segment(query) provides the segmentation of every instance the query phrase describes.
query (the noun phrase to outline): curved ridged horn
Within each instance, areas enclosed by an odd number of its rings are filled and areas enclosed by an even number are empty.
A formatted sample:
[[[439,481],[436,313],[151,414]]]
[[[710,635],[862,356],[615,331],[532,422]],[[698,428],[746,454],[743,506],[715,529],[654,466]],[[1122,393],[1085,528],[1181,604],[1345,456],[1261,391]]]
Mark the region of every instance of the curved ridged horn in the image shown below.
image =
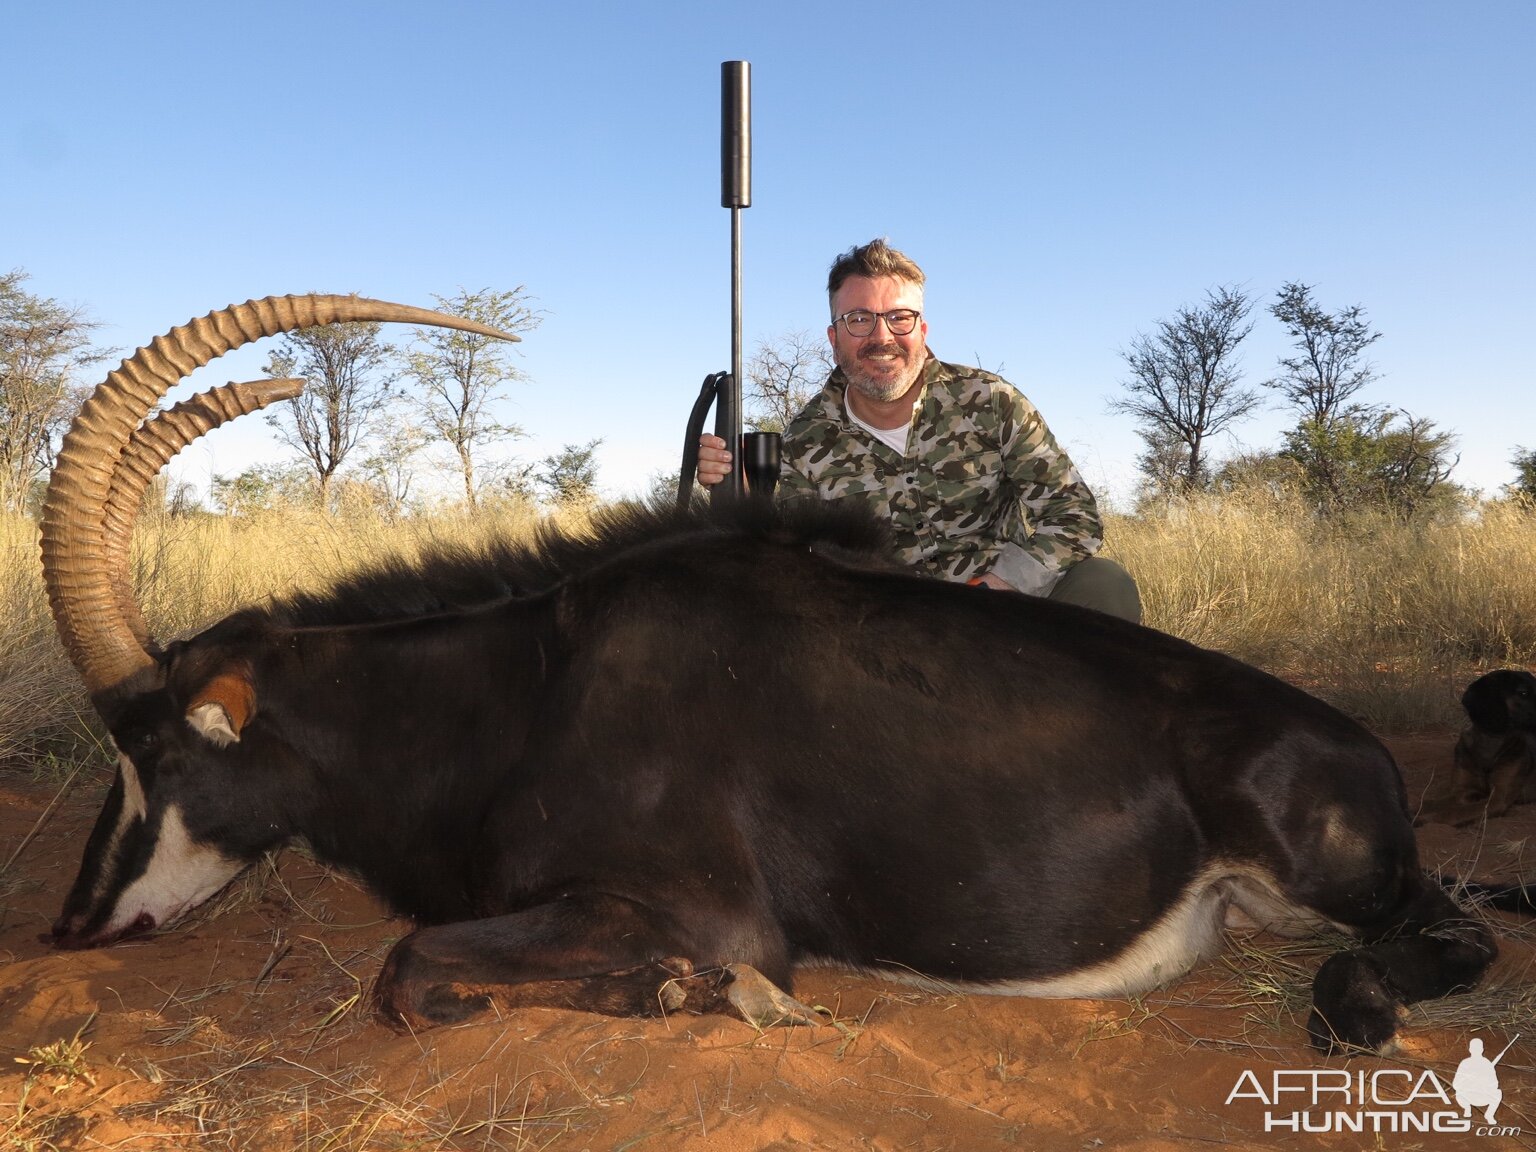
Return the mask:
[[[118,609],[141,648],[150,646],[148,629],[134,595],[130,573],[133,530],[145,492],[165,465],[187,445],[225,422],[299,395],[307,383],[299,377],[226,384],[197,394],[150,419],[134,431],[115,471],[104,512],[104,545],[109,575]]]
[[[111,689],[154,663],[119,606],[114,592],[105,511],[115,475],[132,435],[160,398],[185,376],[227,352],[258,339],[300,329],[347,322],[395,322],[451,328],[515,342],[518,338],[477,322],[424,309],[353,296],[313,295],[264,298],[228,307],[173,329],[139,350],[108,375],[82,407],[62,445],[45,500],[42,531],[44,577],[56,625],[67,652],[92,694]]]

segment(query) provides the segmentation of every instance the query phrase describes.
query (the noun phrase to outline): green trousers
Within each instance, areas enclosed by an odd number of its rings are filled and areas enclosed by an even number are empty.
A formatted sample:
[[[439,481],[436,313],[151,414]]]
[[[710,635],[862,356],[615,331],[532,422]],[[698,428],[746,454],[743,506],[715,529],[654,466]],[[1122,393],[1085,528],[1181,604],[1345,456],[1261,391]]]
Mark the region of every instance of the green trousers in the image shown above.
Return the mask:
[[[1070,567],[1048,595],[1048,599],[1084,606],[1137,623],[1142,621],[1140,596],[1134,580],[1126,569],[1115,561],[1094,555]]]

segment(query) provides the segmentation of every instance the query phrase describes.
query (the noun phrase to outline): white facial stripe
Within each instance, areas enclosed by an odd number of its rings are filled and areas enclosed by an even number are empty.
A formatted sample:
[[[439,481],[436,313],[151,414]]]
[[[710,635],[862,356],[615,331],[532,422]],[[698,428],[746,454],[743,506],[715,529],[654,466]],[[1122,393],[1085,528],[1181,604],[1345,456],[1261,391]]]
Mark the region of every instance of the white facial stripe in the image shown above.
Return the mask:
[[[124,801],[123,817],[119,824],[119,831],[129,821],[135,818],[144,818],[147,814],[147,803],[143,789],[135,767],[127,755],[119,753],[119,767],[123,781]]]
[[[158,927],[165,925],[220,890],[244,868],[243,862],[230,859],[215,849],[195,842],[187,830],[179,806],[168,805],[161,820],[153,854],[144,873],[130,884],[118,899],[106,931],[112,934],[126,930],[147,913]]]
[[[99,858],[106,866],[100,870],[93,885],[94,903],[101,900],[112,881],[119,846],[134,821],[144,819],[147,814],[147,801],[136,769],[127,755],[119,753],[119,768],[123,796],[122,805],[116,825]]]

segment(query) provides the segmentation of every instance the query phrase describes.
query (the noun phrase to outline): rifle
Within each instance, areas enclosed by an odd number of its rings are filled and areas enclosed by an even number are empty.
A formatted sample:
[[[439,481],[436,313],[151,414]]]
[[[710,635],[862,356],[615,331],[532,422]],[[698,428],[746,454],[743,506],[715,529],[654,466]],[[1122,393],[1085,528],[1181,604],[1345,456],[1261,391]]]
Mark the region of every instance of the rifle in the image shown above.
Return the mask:
[[[740,501],[748,487],[755,499],[771,500],[779,469],[780,439],[778,433],[742,433],[741,402],[742,340],[741,210],[751,205],[750,64],[745,61],[724,61],[721,66],[721,206],[731,209],[732,340],[730,370],[706,375],[688,420],[676,505],[684,509],[690,501],[698,460],[698,442],[709,407],[716,406],[715,432],[733,451],[733,471],[711,491],[711,505],[718,510]]]
[[[1506,1046],[1490,1063],[1495,1066],[1508,1051],[1512,1047],[1514,1042],[1519,1038],[1520,1034],[1517,1033]]]

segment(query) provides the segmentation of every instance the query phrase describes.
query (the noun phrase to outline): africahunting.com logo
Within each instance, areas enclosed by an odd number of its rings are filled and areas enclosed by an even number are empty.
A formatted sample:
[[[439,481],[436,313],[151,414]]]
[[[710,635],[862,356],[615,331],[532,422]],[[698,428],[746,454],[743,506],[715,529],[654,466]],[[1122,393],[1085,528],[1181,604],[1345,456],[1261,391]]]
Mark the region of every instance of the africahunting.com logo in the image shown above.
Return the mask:
[[[1467,1057],[1459,1063],[1448,1085],[1431,1069],[1274,1069],[1242,1072],[1227,1097],[1226,1105],[1260,1107],[1263,1132],[1316,1133],[1462,1133],[1480,1136],[1520,1136],[1521,1128],[1497,1124],[1497,1113],[1503,1098],[1496,1067],[1518,1038],[1518,1034],[1491,1060],[1484,1053],[1484,1043],[1479,1037],[1469,1040]]]

